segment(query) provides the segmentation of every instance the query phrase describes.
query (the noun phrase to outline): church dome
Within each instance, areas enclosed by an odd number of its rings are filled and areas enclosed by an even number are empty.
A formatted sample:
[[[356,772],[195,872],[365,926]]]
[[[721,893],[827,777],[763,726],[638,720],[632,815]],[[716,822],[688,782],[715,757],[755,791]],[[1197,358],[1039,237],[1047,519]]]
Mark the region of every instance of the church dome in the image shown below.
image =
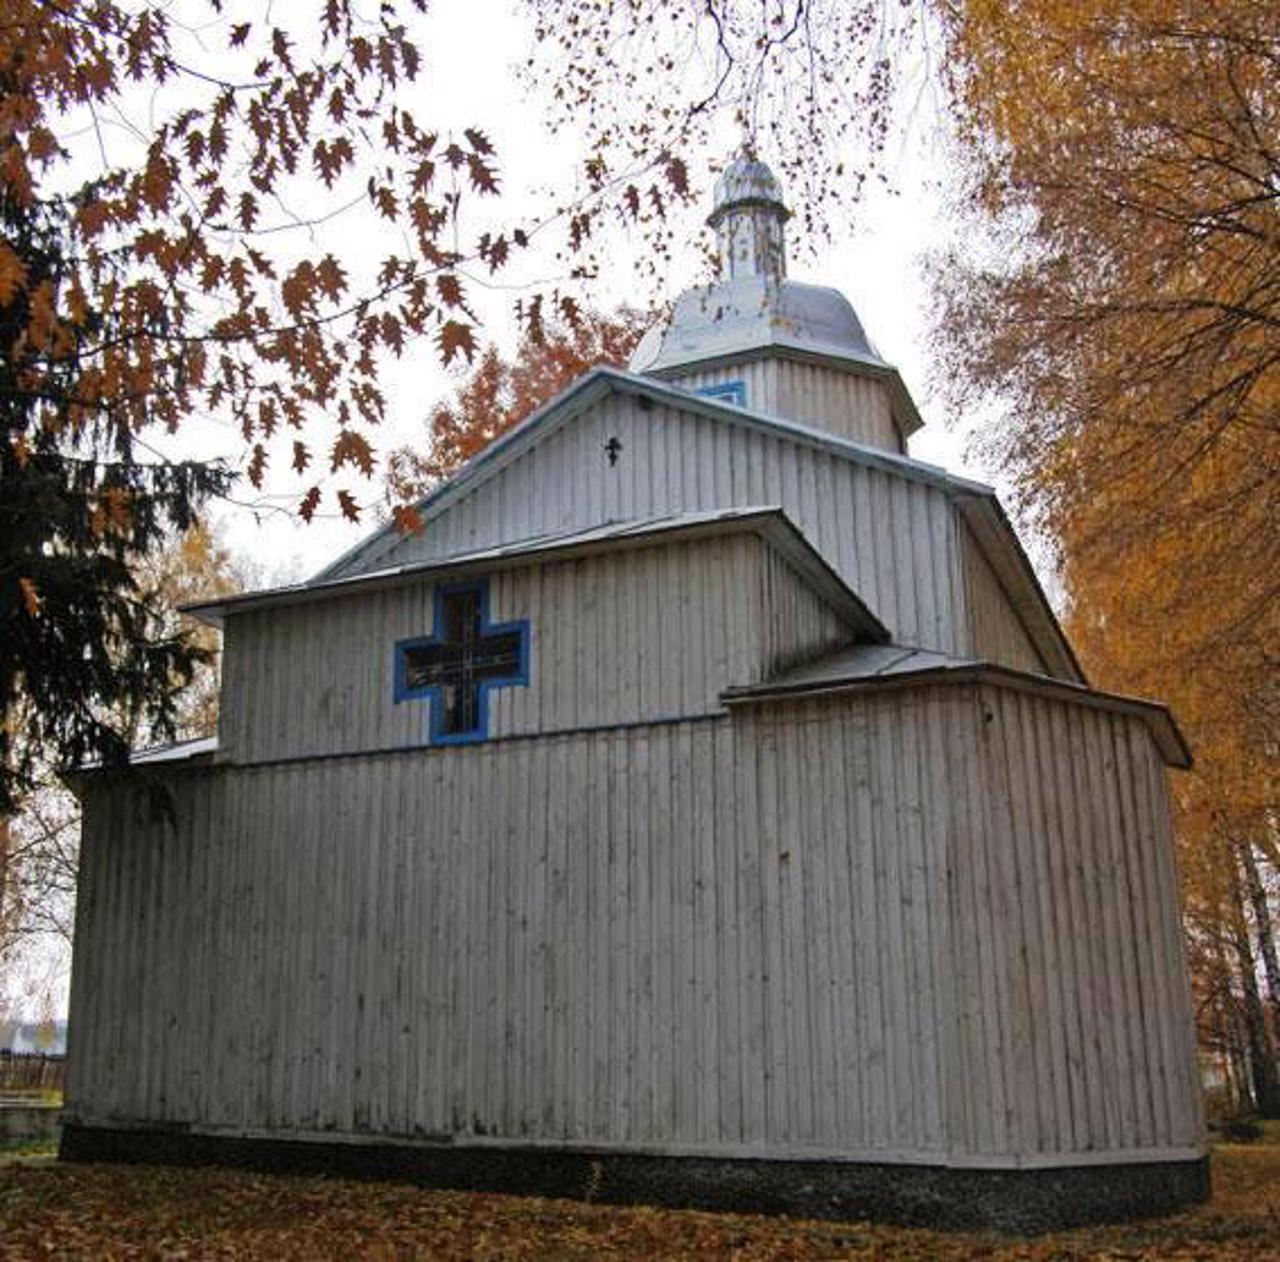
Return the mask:
[[[717,181],[714,190],[714,209],[707,223],[714,228],[731,209],[753,204],[765,207],[776,207],[786,219],[790,214],[784,204],[781,186],[768,165],[756,159],[744,155],[736,158],[728,165]]]
[[[872,347],[852,305],[839,291],[786,278],[785,224],[789,217],[778,181],[766,164],[745,153],[729,164],[715,185],[714,208],[706,223],[716,231],[720,279],[713,284],[691,288],[677,300],[669,323],[649,329],[630,360],[631,371],[665,374],[687,365],[776,348],[881,368],[886,366]]]
[[[755,278],[743,278],[729,283],[698,287],[685,292],[678,300],[669,324],[652,327],[639,342],[629,364],[631,371],[641,373],[661,372],[708,360],[779,348],[877,367],[886,366],[871,345],[850,302],[836,289],[786,280],[771,285]]]

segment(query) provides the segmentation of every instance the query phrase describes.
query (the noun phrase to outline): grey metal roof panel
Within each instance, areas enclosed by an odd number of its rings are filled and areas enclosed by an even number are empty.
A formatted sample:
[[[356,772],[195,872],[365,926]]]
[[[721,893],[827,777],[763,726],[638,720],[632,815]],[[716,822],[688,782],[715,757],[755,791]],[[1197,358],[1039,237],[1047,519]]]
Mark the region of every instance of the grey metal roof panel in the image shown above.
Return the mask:
[[[793,669],[749,689],[743,689],[742,694],[779,690],[794,691],[816,688],[846,681],[901,675],[923,670],[952,669],[977,665],[976,660],[951,657],[944,653],[891,643],[854,645],[834,652],[815,661]]]
[[[885,361],[875,352],[851,303],[838,289],[752,274],[716,284],[696,287],[679,296],[669,321],[648,331],[628,363],[632,372],[658,372],[725,355],[764,351],[775,345],[784,345],[822,355],[887,368]]]
[[[760,534],[787,556],[799,573],[843,615],[849,625],[867,640],[887,640],[888,631],[860,597],[848,587],[778,506],[750,506],[619,521],[570,532],[546,534],[454,555],[366,571],[322,581],[290,585],[182,606],[182,611],[219,626],[226,615],[252,608],[290,605],[391,586],[407,579],[479,568],[503,568],[534,559],[545,560],[676,538],[691,538],[744,531]]]
[[[782,673],[759,684],[725,689],[720,698],[728,705],[760,704],[819,695],[894,687],[916,687],[952,683],[979,683],[1028,692],[1114,712],[1136,715],[1146,723],[1167,765],[1185,769],[1193,765],[1189,747],[1169,709],[1158,702],[1098,691],[1083,684],[1019,670],[978,659],[969,659],[888,643],[842,648],[809,664]]]
[[[130,765],[149,765],[189,761],[216,753],[218,746],[217,736],[209,736],[131,752],[129,759]]]
[[[189,764],[204,764],[212,761],[218,750],[218,740],[216,736],[211,736],[130,751],[127,763],[129,767],[177,766]],[[60,774],[65,783],[78,795],[85,777],[95,776],[108,773],[116,768],[104,766],[100,761],[93,760],[78,766],[63,769]]]

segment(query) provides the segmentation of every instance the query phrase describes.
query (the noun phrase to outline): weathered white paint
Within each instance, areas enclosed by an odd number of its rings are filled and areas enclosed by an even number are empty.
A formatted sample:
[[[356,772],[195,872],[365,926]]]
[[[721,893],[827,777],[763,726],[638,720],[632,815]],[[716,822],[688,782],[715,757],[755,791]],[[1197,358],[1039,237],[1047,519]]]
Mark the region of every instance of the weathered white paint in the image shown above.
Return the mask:
[[[854,441],[898,453],[906,451],[900,430],[894,418],[889,388],[884,379],[777,355],[664,373],[665,380],[692,390],[732,382],[743,383],[746,407],[820,429]]]
[[[1155,1145],[1177,1148],[1201,1144],[1203,1132],[1189,987],[1183,961],[1172,834],[1167,814],[1164,765],[1141,719],[985,685],[977,692],[979,744],[959,754],[978,763],[979,776],[955,783],[960,820],[954,864],[953,944],[969,986],[957,990],[960,1076],[973,1090],[960,1101],[968,1146],[987,1152],[1098,1152]],[[986,941],[974,927],[988,920],[1002,929]]]
[[[852,640],[854,633],[779,553],[757,535],[741,533],[500,569],[489,578],[492,621],[529,620],[531,683],[494,690],[488,697],[490,734],[501,736],[718,712],[720,693],[730,685],[755,682]],[[432,635],[434,584],[428,577],[309,604],[247,610],[227,616],[220,721],[220,758],[243,762],[417,745],[427,741],[429,710],[427,701],[394,702],[393,647],[398,640]]]
[[[1139,720],[982,685],[751,706],[709,719],[427,750],[162,774],[175,789],[176,825],[151,812],[138,782],[101,775],[88,780],[70,1043],[69,1117],[89,1124],[187,1124],[236,1132],[607,1146],[611,1149],[1005,1165],[1148,1159],[1198,1152],[1202,1137],[1161,765]]]
[[[779,504],[816,549],[891,631],[895,641],[963,656],[978,654],[977,633],[999,664],[1024,667],[1024,655],[1016,650],[1027,637],[1018,615],[998,584],[978,591],[983,617],[976,623],[970,612],[971,570],[961,509],[943,487],[841,457],[809,445],[669,407],[644,406],[633,396],[611,395],[430,517],[426,530],[378,555],[377,566],[438,559],[510,540],[573,530],[611,521],[762,504]],[[617,465],[608,465],[604,444],[616,436],[624,446]]]
[[[443,557],[498,542],[605,522],[717,508],[777,504],[900,641],[962,654],[967,651],[968,624],[956,509],[941,488],[833,456],[814,447],[667,407],[644,407],[632,396],[612,395],[490,477],[431,520],[423,534],[405,540],[377,560],[380,565]],[[619,437],[624,449],[615,467],[607,464],[603,446],[610,437]]]
[[[1042,656],[1032,641],[999,579],[969,527],[965,524],[960,527],[964,558],[968,610],[971,621],[970,632],[973,655],[1002,665],[1038,673],[1051,674]]]

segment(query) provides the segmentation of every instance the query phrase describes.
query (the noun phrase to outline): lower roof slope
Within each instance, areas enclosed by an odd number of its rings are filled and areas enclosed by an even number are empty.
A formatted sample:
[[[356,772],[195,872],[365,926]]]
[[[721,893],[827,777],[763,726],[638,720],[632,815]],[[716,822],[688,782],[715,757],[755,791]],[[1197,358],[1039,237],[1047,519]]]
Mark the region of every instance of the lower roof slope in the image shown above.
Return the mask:
[[[758,534],[785,556],[805,580],[838,611],[855,634],[871,642],[887,641],[890,632],[815,549],[779,506],[752,506],[609,523],[583,530],[543,535],[442,558],[403,564],[185,605],[182,610],[213,626],[221,626],[226,617],[244,610],[300,604],[392,586],[409,579],[482,570],[489,572],[537,561],[552,561],[664,542],[738,533]]]
[[[1191,767],[1191,752],[1169,709],[1160,703],[1095,690],[1087,686],[978,659],[953,657],[946,654],[890,643],[854,644],[756,685],[726,689],[721,698],[728,706],[875,689],[921,687],[938,684],[984,683],[1139,717],[1146,723],[1167,765],[1183,769]]]

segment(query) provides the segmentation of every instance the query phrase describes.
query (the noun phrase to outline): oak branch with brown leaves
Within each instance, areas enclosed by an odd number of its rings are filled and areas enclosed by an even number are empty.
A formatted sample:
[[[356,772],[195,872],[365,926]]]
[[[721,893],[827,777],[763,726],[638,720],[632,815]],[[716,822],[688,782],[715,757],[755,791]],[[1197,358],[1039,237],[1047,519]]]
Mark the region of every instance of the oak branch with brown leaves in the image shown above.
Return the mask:
[[[132,707],[161,738],[176,724],[175,694],[202,660],[200,647],[166,627],[165,613],[135,581],[139,562],[193,523],[206,499],[229,491],[230,469],[171,456],[161,440],[198,420],[221,426],[244,451],[247,477],[259,486],[269,461],[287,461],[299,475],[298,512],[310,519],[326,496],[349,519],[361,512],[356,482],[374,475],[372,429],[384,416],[379,369],[414,341],[428,341],[445,364],[475,354],[477,337],[463,268],[497,273],[529,239],[525,227],[486,231],[462,245],[469,200],[495,197],[499,187],[494,147],[478,128],[442,136],[417,119],[406,101],[421,58],[393,2],[367,16],[345,0],[289,9],[286,28],[250,4],[126,5],[103,0],[14,0],[0,21],[0,306],[2,445],[0,449],[0,814],[14,809],[43,750],[71,763],[127,757],[127,735],[113,717]],[[353,278],[346,261],[317,243],[319,227],[355,202],[371,208],[392,246],[368,277]],[[526,322],[535,329],[545,312],[572,318],[574,297],[554,291],[524,297]]]
[[[14,807],[44,746],[70,761],[121,761],[128,742],[112,715],[138,710],[158,735],[173,729],[176,691],[198,665],[201,651],[184,636],[163,632],[164,613],[134,579],[138,562],[192,523],[202,503],[230,486],[226,469],[163,457],[152,438],[200,413],[230,417],[253,447],[248,476],[260,480],[269,445],[283,430],[301,431],[310,408],[323,408],[338,423],[330,463],[369,471],[372,455],[360,428],[382,415],[373,362],[376,347],[396,344],[396,324],[433,329],[446,355],[470,347],[469,325],[450,314],[463,303],[437,239],[451,212],[434,170],[464,171],[475,190],[496,188],[487,141],[477,133],[446,143],[418,128],[394,93],[417,69],[418,55],[388,4],[370,25],[337,0],[321,7],[303,50],[289,32],[257,20],[236,23],[212,0],[197,31],[179,25],[167,6],[17,0],[5,8],[0,56],[0,332],[3,343],[0,571],[0,706],[0,814]],[[386,217],[411,227],[416,256],[386,260],[377,291],[355,299],[336,257],[292,257],[273,247],[282,181],[307,169],[332,188],[357,162],[358,144],[370,145],[376,126],[380,174],[368,176],[368,192]],[[300,469],[312,460],[307,444],[295,436],[292,459]],[[188,54],[222,42],[197,65]],[[142,101],[147,125],[132,120]]]
[[[0,243],[0,304],[26,292],[28,324],[15,347],[35,423],[72,434],[102,424],[136,431],[154,423],[173,429],[201,411],[231,418],[252,448],[248,477],[257,484],[274,447],[282,442],[299,472],[318,459],[332,470],[369,474],[374,459],[366,430],[384,416],[377,357],[401,352],[408,338],[430,334],[445,361],[474,351],[475,339],[450,234],[465,194],[492,195],[498,186],[492,146],[479,130],[444,138],[420,124],[401,98],[418,71],[420,55],[390,3],[371,21],[340,0],[317,5],[311,22],[292,10],[287,30],[254,14],[240,23],[216,0],[204,6],[201,63],[190,61],[192,39],[167,7],[65,2],[8,5],[6,23],[3,192],[17,206],[57,204],[65,247],[56,274],[39,275],[10,243]],[[355,182],[387,226],[386,239],[407,247],[384,257],[371,288],[354,292],[344,262],[327,249],[310,255],[297,239],[339,205],[314,206],[316,186],[348,195]],[[91,173],[65,136],[136,108],[139,88],[154,92],[163,110],[118,162],[104,149]],[[306,424],[322,412],[337,434],[323,454],[314,452]],[[290,184],[311,189],[306,220],[291,213],[281,194]],[[490,238],[476,248],[497,267],[505,244]],[[314,512],[322,492],[316,483],[305,492],[303,514]],[[356,497],[345,485],[338,491],[344,511],[355,516]],[[75,378],[48,382],[70,360]]]

